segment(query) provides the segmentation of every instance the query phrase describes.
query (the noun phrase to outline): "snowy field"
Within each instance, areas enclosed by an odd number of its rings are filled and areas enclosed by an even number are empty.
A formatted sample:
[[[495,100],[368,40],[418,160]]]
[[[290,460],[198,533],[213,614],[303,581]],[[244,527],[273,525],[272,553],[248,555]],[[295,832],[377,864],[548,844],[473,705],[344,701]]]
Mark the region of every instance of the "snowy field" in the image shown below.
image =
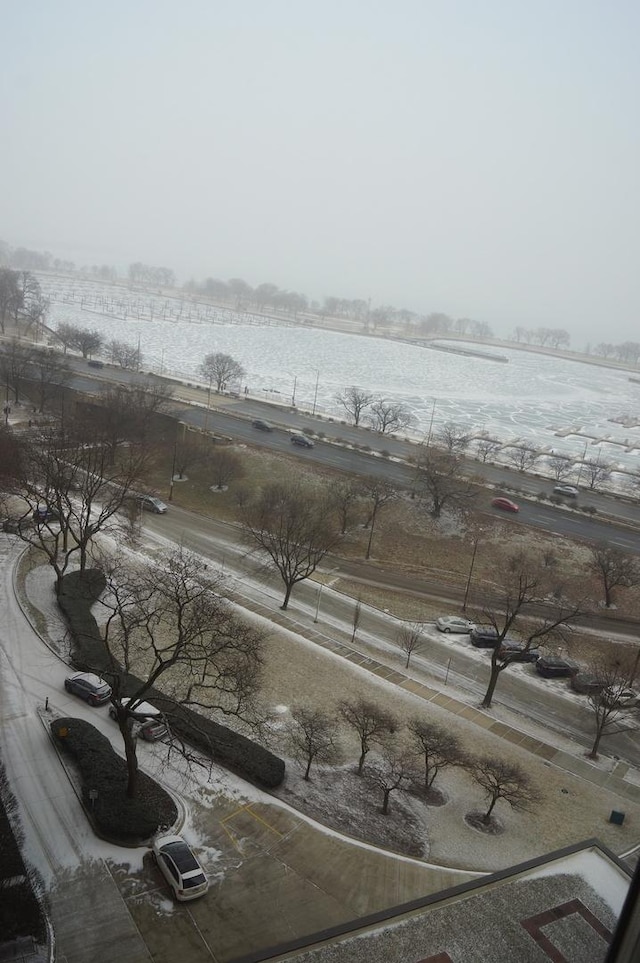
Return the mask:
[[[400,342],[277,323],[183,299],[139,294],[126,288],[41,274],[42,289],[51,299],[50,326],[65,322],[96,329],[105,337],[141,345],[145,369],[197,380],[197,369],[206,353],[223,350],[238,359],[246,371],[244,382],[253,396],[295,404],[332,416],[345,417],[335,401],[335,393],[353,384],[408,405],[416,420],[415,434],[425,436],[450,421],[477,432],[485,431],[505,442],[524,442],[540,449],[610,462],[623,470],[637,471],[640,427],[627,427],[611,419],[628,418],[640,421],[640,384],[630,380],[627,372],[508,349],[490,349],[494,354],[508,357],[508,363],[447,353]]]

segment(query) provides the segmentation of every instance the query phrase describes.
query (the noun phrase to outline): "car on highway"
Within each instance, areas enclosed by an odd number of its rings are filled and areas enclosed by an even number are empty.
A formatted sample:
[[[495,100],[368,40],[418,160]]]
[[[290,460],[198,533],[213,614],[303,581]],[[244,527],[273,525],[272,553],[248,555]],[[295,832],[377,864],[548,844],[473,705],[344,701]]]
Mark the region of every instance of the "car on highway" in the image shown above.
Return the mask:
[[[501,510],[515,513],[519,512],[519,506],[511,500],[505,497],[500,496],[495,498],[491,501],[491,505]]]
[[[637,706],[639,702],[639,698],[638,694],[635,690],[628,688],[621,689],[617,686],[604,688],[602,695],[602,701],[607,708],[620,709],[633,708]]]
[[[443,616],[436,619],[435,624],[438,630],[444,633],[451,633],[468,634],[476,627],[474,622],[458,616]]]
[[[314,443],[311,439],[304,435],[298,434],[292,434],[290,439],[291,443],[301,447],[310,448],[314,448]]]
[[[540,655],[539,650],[534,648],[528,648],[525,644],[507,639],[505,639],[498,648],[498,654],[499,658],[506,659],[510,662],[535,663],[538,659]]]
[[[579,672],[579,666],[570,660],[555,656],[542,655],[537,660],[535,664],[536,671],[544,678],[569,678]]]
[[[257,429],[268,432],[273,432],[273,427],[268,421],[261,419],[254,419],[252,422],[252,426]]]
[[[152,844],[152,854],[160,870],[178,901],[188,901],[204,895],[208,891],[209,885],[208,880],[203,868],[189,845],[182,837],[175,835],[166,835],[155,838]]]
[[[163,713],[156,707],[145,701],[135,700],[132,707],[129,711],[129,716],[135,721],[135,734],[141,736],[144,740],[149,742],[158,741],[168,734],[169,730]],[[109,715],[115,722],[117,719],[117,707],[113,704],[109,709]],[[129,708],[131,698],[123,697],[120,701],[121,706]]]
[[[167,512],[168,508],[166,504],[156,497],[148,495],[138,495],[138,500],[141,505],[142,509],[156,513],[162,514]]]
[[[577,487],[569,485],[560,484],[553,487],[553,494],[569,498],[577,498],[579,494],[579,490]]]
[[[111,686],[104,680],[96,674],[85,672],[78,672],[71,676],[66,678],[64,682],[65,691],[79,696],[83,699],[90,705],[96,707],[104,704],[110,699],[112,692]]]
[[[499,634],[496,628],[492,626],[478,626],[470,631],[470,641],[475,647],[486,648],[495,648],[499,640],[498,636]]]

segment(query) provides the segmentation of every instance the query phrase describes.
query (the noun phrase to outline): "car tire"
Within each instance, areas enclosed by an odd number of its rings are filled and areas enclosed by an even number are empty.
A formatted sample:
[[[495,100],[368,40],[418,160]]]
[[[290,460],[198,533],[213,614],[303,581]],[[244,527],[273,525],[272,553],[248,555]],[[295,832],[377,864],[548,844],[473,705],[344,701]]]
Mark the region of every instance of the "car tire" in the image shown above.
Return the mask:
[[[72,692],[70,684],[65,680],[64,686],[66,691],[68,692]]]
[[[89,696],[87,700],[88,704],[93,707],[97,707],[98,703],[94,696]]]
[[[449,626],[445,627],[443,631],[444,631],[445,634],[450,634],[451,630]]]

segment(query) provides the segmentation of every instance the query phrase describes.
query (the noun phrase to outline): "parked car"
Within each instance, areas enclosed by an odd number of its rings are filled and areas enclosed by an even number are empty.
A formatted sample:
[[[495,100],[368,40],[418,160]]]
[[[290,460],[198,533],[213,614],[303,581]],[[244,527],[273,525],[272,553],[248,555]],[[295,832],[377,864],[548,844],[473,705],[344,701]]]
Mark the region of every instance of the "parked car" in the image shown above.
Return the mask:
[[[627,688],[621,690],[617,687],[611,688],[609,687],[604,689],[602,696],[602,701],[607,707],[619,709],[633,708],[637,706],[639,701],[638,693],[634,690]]]
[[[535,664],[536,671],[542,676],[546,678],[571,677],[579,672],[579,666],[570,660],[552,656],[543,655],[539,657]]]
[[[95,368],[100,369],[104,368],[104,362],[98,359],[89,359],[88,362],[88,366]]]
[[[143,510],[147,510],[156,513],[166,513],[168,509],[167,505],[158,498],[148,495],[140,495],[138,498]]]
[[[586,672],[579,672],[570,678],[570,685],[573,690],[581,694],[591,695],[599,693],[604,688],[604,683],[594,675]]]
[[[163,738],[169,731],[164,715],[158,708],[145,701],[136,701],[128,713],[136,723],[135,734],[141,736],[145,741],[152,742]],[[115,721],[117,717],[117,709],[113,704],[109,710],[110,717]],[[122,706],[128,707],[131,700],[125,696],[119,701]]]
[[[44,523],[59,519],[59,513],[55,509],[45,505],[46,506],[38,506],[33,513],[33,521],[37,523]]]
[[[192,900],[205,894],[209,886],[208,880],[203,868],[188,844],[182,837],[175,835],[167,835],[156,838],[152,845],[152,854],[160,870],[167,881],[176,899],[180,901]]]
[[[519,506],[511,500],[505,497],[500,496],[493,499],[491,503],[492,506],[504,511],[514,512],[515,513],[519,512]]]
[[[292,434],[290,439],[291,443],[297,445],[301,447],[310,448],[314,448],[314,443],[311,439],[304,435],[298,434]]]
[[[480,626],[471,630],[469,638],[472,644],[477,647],[490,648],[494,648],[498,643],[498,632],[493,626]]]
[[[525,644],[505,639],[501,644],[498,650],[498,654],[501,659],[507,657],[510,661],[514,662],[533,663],[537,661],[540,655],[539,650],[535,649],[527,648]]]
[[[273,432],[273,426],[267,421],[260,419],[254,419],[252,422],[252,426],[257,429],[269,432]]]
[[[457,633],[466,634],[471,632],[475,627],[475,623],[462,617],[454,616],[443,616],[436,619],[435,624],[439,631],[446,633]]]
[[[89,705],[96,706],[104,705],[110,699],[112,692],[111,686],[96,674],[84,672],[79,672],[65,679],[64,684],[66,691],[79,696],[86,701]]]
[[[553,493],[564,497],[573,498],[577,498],[579,494],[579,490],[577,487],[569,485],[560,484],[553,487]]]

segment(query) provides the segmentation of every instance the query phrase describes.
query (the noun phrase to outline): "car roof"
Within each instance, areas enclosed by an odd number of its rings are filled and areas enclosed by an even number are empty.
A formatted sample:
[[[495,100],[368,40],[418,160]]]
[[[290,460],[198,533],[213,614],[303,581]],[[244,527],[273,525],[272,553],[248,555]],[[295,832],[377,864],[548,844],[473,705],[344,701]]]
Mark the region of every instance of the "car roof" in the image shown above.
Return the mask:
[[[90,684],[100,687],[108,685],[103,679],[94,673],[86,672],[78,672],[71,676],[72,679],[82,679]]]
[[[132,713],[141,714],[147,714],[151,716],[155,716],[161,714],[159,709],[148,702],[136,699],[131,710]],[[121,706],[128,707],[132,700],[128,697],[124,697],[120,699]]]

